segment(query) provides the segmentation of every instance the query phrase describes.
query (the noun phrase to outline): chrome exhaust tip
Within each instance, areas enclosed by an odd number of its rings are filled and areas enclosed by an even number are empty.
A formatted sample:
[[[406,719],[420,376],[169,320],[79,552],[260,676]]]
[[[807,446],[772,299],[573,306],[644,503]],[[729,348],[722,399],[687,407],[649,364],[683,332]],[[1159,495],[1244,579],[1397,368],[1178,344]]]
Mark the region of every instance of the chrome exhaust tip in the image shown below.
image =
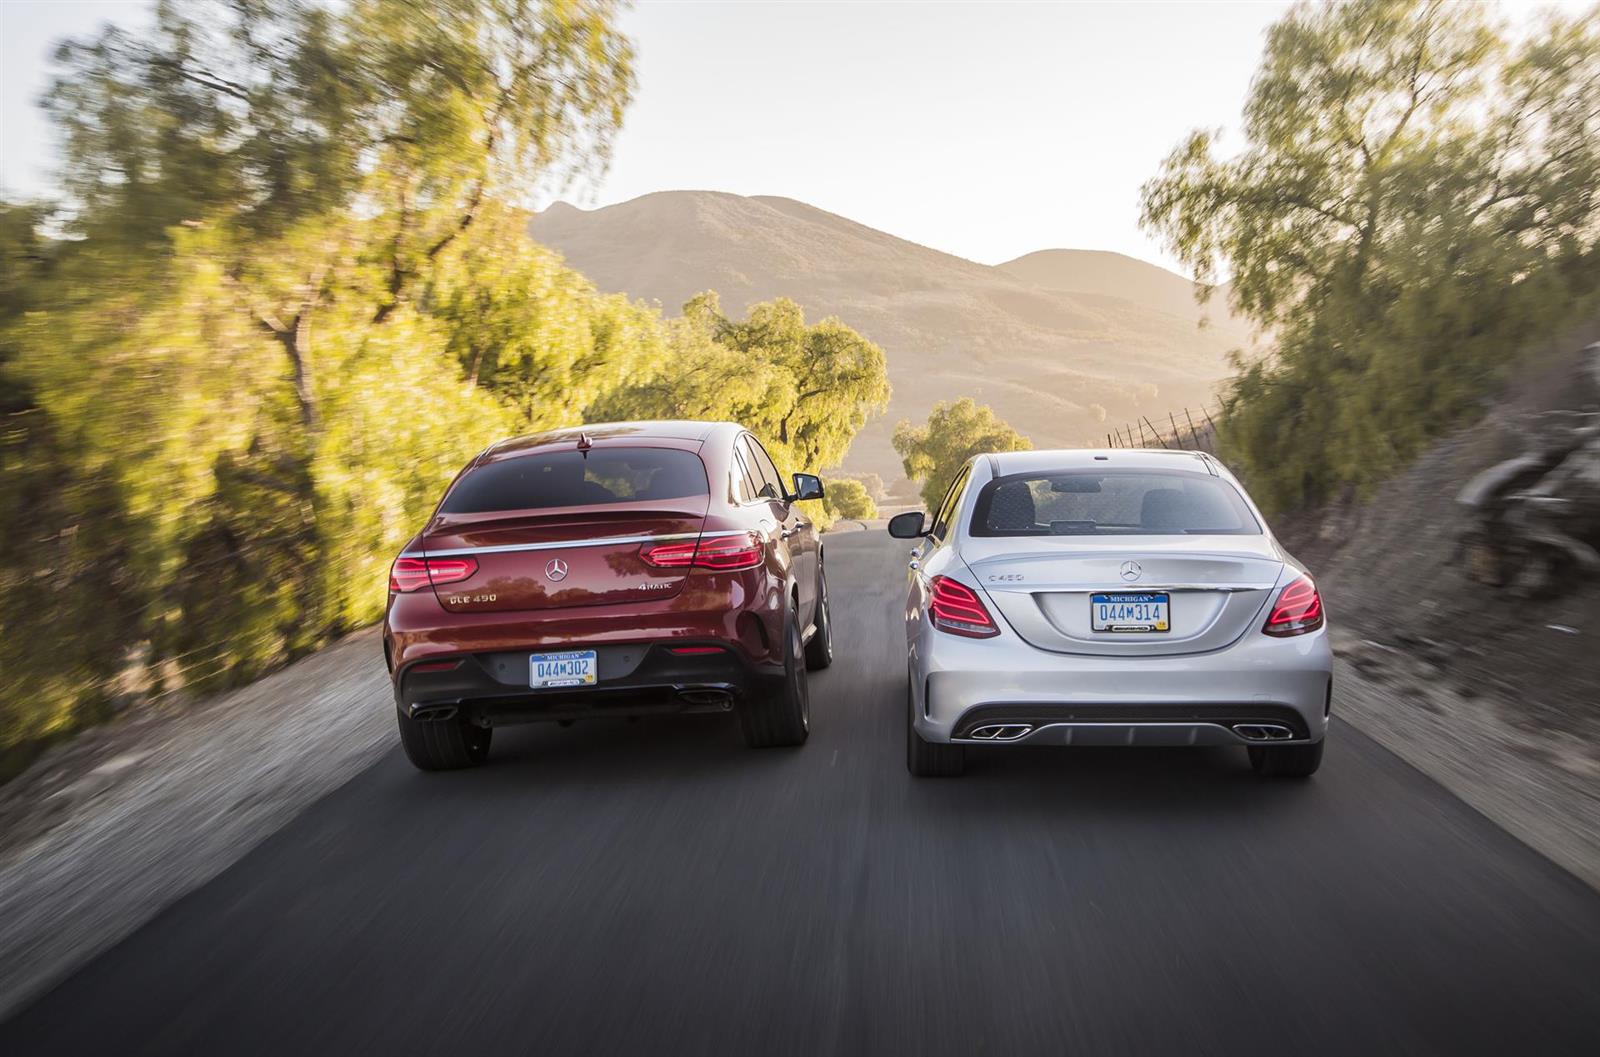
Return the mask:
[[[1266,723],[1243,723],[1233,725],[1232,729],[1235,733],[1249,741],[1273,741],[1292,740],[1295,736],[1294,732],[1289,728],[1280,724]]]
[[[720,690],[686,690],[679,692],[679,697],[691,706],[726,711],[732,710],[733,705],[733,697],[728,691]]]
[[[413,720],[430,722],[452,720],[457,717],[459,710],[458,706],[451,704],[431,705],[422,704],[411,706],[410,715]]]
[[[970,739],[993,741],[1012,741],[1022,738],[1033,730],[1032,724],[987,724],[975,728],[965,736]]]

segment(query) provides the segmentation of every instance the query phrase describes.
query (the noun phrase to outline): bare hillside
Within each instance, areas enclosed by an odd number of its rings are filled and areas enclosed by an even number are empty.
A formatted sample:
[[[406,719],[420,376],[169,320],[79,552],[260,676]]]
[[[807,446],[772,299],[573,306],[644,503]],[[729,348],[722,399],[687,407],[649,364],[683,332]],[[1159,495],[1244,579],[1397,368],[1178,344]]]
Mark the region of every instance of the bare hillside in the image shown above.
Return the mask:
[[[691,191],[654,193],[622,204],[589,211],[558,203],[532,221],[532,235],[557,250],[603,289],[659,302],[670,315],[700,290],[716,289],[729,312],[742,312],[750,303],[786,295],[804,304],[810,319],[834,314],[886,348],[894,396],[889,413],[869,424],[845,463],[849,470],[876,472],[891,481],[903,476],[888,439],[898,418],[923,419],[935,402],[967,395],[988,403],[1039,446],[1069,446],[1104,439],[1105,425],[1204,401],[1227,371],[1225,354],[1244,340],[1233,329],[1197,327],[1194,307],[1175,306],[1164,288],[1158,305],[1149,301],[1150,281],[1130,285],[1129,296],[1049,289],[1014,274],[923,247],[790,199]],[[1156,274],[1189,286],[1183,278],[1144,264]]]
[[[1146,262],[1115,252],[1071,249],[1040,250],[997,265],[997,269],[1037,287],[1071,293],[1106,294],[1130,300],[1139,305],[1200,323],[1202,319],[1235,342],[1246,344],[1250,331],[1249,323],[1232,315],[1227,307],[1226,284],[1218,287],[1204,306],[1195,299],[1195,284],[1182,276]]]

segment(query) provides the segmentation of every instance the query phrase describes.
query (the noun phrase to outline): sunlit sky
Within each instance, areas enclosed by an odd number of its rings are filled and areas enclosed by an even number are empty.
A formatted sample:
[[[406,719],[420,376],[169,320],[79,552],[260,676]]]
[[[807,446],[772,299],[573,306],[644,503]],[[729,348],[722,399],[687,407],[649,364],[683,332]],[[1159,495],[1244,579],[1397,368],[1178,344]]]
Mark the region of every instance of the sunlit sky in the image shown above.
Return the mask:
[[[586,206],[611,204],[657,190],[689,188],[791,196],[905,238],[989,264],[1048,247],[1107,249],[1174,266],[1169,256],[1137,228],[1137,189],[1184,133],[1197,126],[1234,129],[1268,26],[1288,9],[1288,3],[742,2],[646,0],[624,17],[640,53],[640,87],[606,176],[560,196]],[[112,21],[134,29],[150,18],[147,0],[0,0],[0,183],[10,195],[48,194],[56,142],[36,102],[49,77],[51,43]],[[1528,18],[1536,5],[1504,5]],[[1556,6],[1580,10],[1587,0],[1569,0]]]

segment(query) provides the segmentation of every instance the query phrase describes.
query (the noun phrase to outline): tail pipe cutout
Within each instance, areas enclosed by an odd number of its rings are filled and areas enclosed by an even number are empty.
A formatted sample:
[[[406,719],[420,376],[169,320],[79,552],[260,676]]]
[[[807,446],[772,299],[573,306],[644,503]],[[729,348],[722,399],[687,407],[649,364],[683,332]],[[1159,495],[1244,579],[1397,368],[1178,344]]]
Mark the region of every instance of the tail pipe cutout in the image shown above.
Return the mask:
[[[991,741],[1015,741],[1025,736],[1032,731],[1033,727],[1029,724],[986,724],[975,728],[966,735],[968,739]]]
[[[1232,726],[1233,731],[1241,737],[1249,741],[1259,742],[1291,740],[1295,737],[1294,731],[1284,725],[1268,723],[1239,723]]]

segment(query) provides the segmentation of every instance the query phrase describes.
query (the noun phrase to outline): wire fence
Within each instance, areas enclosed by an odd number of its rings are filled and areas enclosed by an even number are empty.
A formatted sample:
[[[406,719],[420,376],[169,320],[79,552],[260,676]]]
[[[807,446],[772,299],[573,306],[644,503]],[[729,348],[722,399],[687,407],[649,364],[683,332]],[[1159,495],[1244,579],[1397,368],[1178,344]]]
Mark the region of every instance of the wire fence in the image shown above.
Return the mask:
[[[1206,451],[1213,454],[1216,429],[1214,414],[1220,414],[1220,407],[1202,407],[1192,409],[1186,406],[1180,411],[1169,411],[1166,416],[1168,422],[1161,424],[1146,415],[1106,434],[1107,446],[1111,448],[1151,448],[1158,447],[1176,450]]]

